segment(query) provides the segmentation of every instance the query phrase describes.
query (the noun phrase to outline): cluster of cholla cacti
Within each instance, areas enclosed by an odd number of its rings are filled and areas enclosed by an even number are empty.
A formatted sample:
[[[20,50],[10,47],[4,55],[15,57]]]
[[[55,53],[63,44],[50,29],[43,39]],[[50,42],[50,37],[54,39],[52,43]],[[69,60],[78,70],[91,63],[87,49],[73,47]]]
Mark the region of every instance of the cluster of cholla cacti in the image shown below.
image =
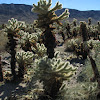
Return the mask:
[[[94,47],[93,43],[95,39],[98,41],[100,41],[100,37],[99,39],[100,34],[99,27],[99,23],[96,27],[91,25],[91,20],[89,19],[88,25],[85,21],[81,21],[79,27],[79,29],[77,33],[79,33],[80,37],[79,36],[77,37],[72,38],[66,41],[69,41],[70,44],[69,45],[71,49],[75,52],[77,56],[81,56],[83,60],[87,59],[87,56],[90,60],[91,64],[94,75],[93,79],[92,77],[91,80],[92,81],[97,80],[99,86],[100,86],[99,79],[100,79],[100,75],[95,61],[90,53],[91,51]],[[67,51],[68,49],[68,44],[66,49]],[[78,42],[75,41],[78,39]],[[82,39],[81,41],[79,40]],[[74,42],[74,46],[73,44]],[[94,34],[96,35],[93,35]]]
[[[8,24],[6,25],[4,30],[6,33],[8,38],[8,42],[6,47],[8,52],[11,56],[11,63],[10,61],[11,67],[12,79],[15,80],[24,78],[24,75],[26,70],[25,70],[30,64],[34,69],[34,75],[42,82],[43,82],[44,95],[47,95],[44,97],[45,96],[40,97],[41,99],[44,98],[48,98],[48,96],[51,98],[56,98],[58,92],[62,85],[64,80],[67,80],[71,78],[76,70],[69,62],[65,62],[60,59],[58,59],[55,57],[54,56],[54,49],[56,46],[56,40],[53,32],[51,31],[54,29],[56,29],[51,25],[55,22],[61,25],[61,24],[59,21],[67,17],[68,17],[69,13],[68,10],[65,10],[65,12],[59,16],[56,15],[54,11],[62,8],[62,5],[57,2],[57,4],[52,9],[50,8],[51,4],[51,0],[48,1],[48,2],[44,0],[40,0],[36,6],[34,3],[32,11],[36,13],[38,13],[38,18],[36,22],[35,23],[33,27],[33,25],[27,25],[23,22],[16,20],[18,19],[11,18],[11,20],[8,20]],[[40,28],[44,31],[36,31],[36,27],[38,27],[39,28]],[[18,66],[18,71],[16,70],[16,66]],[[30,31],[28,30],[33,29]]]
[[[16,19],[12,18],[9,20],[7,25],[5,25],[3,31],[5,32],[6,36],[7,43],[6,44],[6,50],[11,56],[10,66],[11,65],[12,80],[16,81],[16,80],[20,79],[24,79],[24,76],[26,72],[27,74],[27,70],[31,65],[31,69],[33,69],[33,76],[43,84],[43,94],[38,97],[39,100],[55,100],[60,90],[63,85],[65,80],[70,80],[75,73],[77,69],[68,61],[64,61],[61,57],[58,57],[59,53],[58,54],[55,52],[55,48],[57,44],[55,33],[61,33],[62,37],[64,41],[64,45],[66,45],[66,51],[76,52],[75,53],[76,55],[82,57],[82,59],[87,59],[87,57],[89,57],[94,74],[93,80],[95,79],[98,83],[99,88],[100,86],[100,77],[98,69],[96,65],[96,63],[92,56],[90,54],[91,50],[93,49],[94,45],[92,41],[94,39],[99,41],[100,39],[100,23],[99,21],[97,26],[92,25],[91,23],[91,19],[89,19],[88,23],[84,22],[80,22],[79,26],[76,19],[74,19],[72,23],[66,21],[62,24],[60,21],[68,17],[69,17],[69,12],[67,8],[60,16],[55,15],[55,11],[59,9],[62,9],[62,5],[58,1],[56,4],[53,8],[50,8],[52,3],[51,4],[51,0],[45,1],[47,0],[40,0],[37,5],[33,4],[32,12],[38,13],[37,14],[38,18],[37,19],[33,24],[26,24],[25,22],[19,21]],[[0,77],[2,74],[2,70],[1,65],[0,63],[1,72],[0,73]]]
[[[37,60],[35,61],[36,63],[35,76],[40,79],[41,82],[43,82],[44,86],[43,85],[44,93],[48,96],[49,96],[53,98],[56,98],[54,97],[58,94],[57,93],[61,87],[63,83],[64,80],[68,80],[72,77],[76,70],[76,68],[71,65],[69,61],[65,62],[66,61],[63,61],[55,56],[55,57],[51,59],[46,56],[42,58],[39,59],[41,60]]]
[[[88,48],[91,49],[93,48],[92,42],[90,43],[88,42],[89,40],[93,40],[94,42],[94,40],[98,40],[99,42],[100,38],[100,32],[99,27],[100,29],[99,21],[97,25],[93,25],[91,24],[91,20],[89,17],[88,22],[87,24],[85,21],[81,21],[80,24],[77,24],[76,22],[77,20],[75,19],[74,18],[72,23],[69,23],[68,21],[63,24],[65,25],[61,28],[60,26],[59,29],[60,29],[59,32],[63,31],[64,36],[65,34],[66,39],[65,43],[66,49],[66,51],[73,51],[78,55],[76,56],[82,55],[82,56],[84,60],[85,59],[88,57],[83,57],[86,53],[87,55],[87,52],[84,52],[87,50],[84,50],[83,45],[84,43],[83,42],[87,41],[87,42]]]
[[[66,39],[69,39],[74,37],[81,36],[81,30],[80,32],[81,26],[82,23],[84,22],[86,25],[86,30],[88,34],[87,35],[88,39],[100,40],[100,23],[98,20],[97,25],[95,24],[96,25],[92,24],[92,19],[90,18],[88,18],[88,23],[87,23],[84,21],[82,21],[78,22],[77,19],[74,18],[72,22],[70,22],[67,20],[64,21],[62,25],[62,26],[55,25],[57,30],[58,30],[59,35],[60,34],[63,33],[65,35]],[[85,36],[86,36],[85,32],[84,35]]]

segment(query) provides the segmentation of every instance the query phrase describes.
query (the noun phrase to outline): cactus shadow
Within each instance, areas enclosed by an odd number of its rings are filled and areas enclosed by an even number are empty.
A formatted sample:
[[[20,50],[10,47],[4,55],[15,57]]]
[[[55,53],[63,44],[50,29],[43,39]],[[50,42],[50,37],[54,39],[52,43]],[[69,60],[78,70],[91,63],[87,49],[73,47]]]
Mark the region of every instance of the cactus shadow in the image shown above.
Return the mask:
[[[70,61],[71,64],[76,63],[83,64],[84,65],[85,64],[85,60],[83,59],[81,59],[77,57],[78,58],[72,58]]]
[[[4,84],[0,86],[0,100],[5,100],[5,99],[9,100],[6,98],[9,98],[11,96],[15,96],[21,92],[26,88],[22,86],[21,87],[20,82],[15,82],[17,83],[13,82],[15,83],[11,82],[7,82],[9,83],[4,83]]]

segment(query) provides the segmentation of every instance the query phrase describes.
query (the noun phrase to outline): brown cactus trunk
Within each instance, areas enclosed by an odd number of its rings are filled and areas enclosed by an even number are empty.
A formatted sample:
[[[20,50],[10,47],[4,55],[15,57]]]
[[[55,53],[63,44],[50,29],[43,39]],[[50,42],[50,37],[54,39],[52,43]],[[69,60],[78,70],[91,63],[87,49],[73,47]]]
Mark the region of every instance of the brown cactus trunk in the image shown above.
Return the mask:
[[[89,58],[91,63],[92,69],[94,73],[94,75],[93,79],[96,80],[97,80],[99,89],[100,87],[100,75],[97,67],[95,62],[91,56],[89,54],[90,49],[88,47],[86,50],[87,54],[86,54]],[[80,26],[81,30],[80,28],[83,40],[83,42],[87,41],[88,39],[88,35],[87,31],[86,24],[85,22],[82,22]]]
[[[44,87],[44,96],[40,96],[39,99],[39,100],[55,100],[57,97],[58,92],[60,88],[62,85],[62,81],[60,80],[58,80],[54,78],[53,79],[49,79],[51,80],[46,81],[43,83],[44,85],[43,89]],[[49,98],[50,98],[51,99],[49,99]]]
[[[91,63],[94,74],[94,77],[93,77],[96,81],[97,79],[99,89],[100,87],[100,75],[97,67],[95,62],[91,56],[89,55],[88,55]]]
[[[52,59],[54,56],[54,49],[56,46],[56,41],[55,37],[52,32],[52,29],[48,27],[45,31],[44,34],[44,43],[47,49],[47,54],[49,59],[50,57]],[[46,95],[47,95],[54,99],[57,97],[57,94],[59,90],[62,85],[62,82],[61,81],[54,78],[55,79],[51,79],[50,81],[44,83],[44,90],[46,91],[44,91]],[[42,98],[44,99],[43,96]]]
[[[1,63],[1,55],[0,57],[0,81],[3,81],[3,75]]]
[[[11,66],[11,70],[13,77],[14,80],[16,80],[16,72],[15,71],[16,61],[15,57],[16,53],[15,47],[16,49],[16,39],[15,41],[14,37],[12,33],[8,33],[9,44],[8,42],[8,44],[10,48],[10,52],[9,52],[11,55],[11,63],[10,61]]]
[[[53,58],[54,56],[54,49],[56,46],[56,41],[55,37],[51,31],[53,30],[48,27],[45,31],[44,34],[44,42],[46,49],[47,47],[47,52],[48,58]]]
[[[55,79],[53,84],[52,85],[50,93],[50,96],[54,99],[56,99],[58,92],[62,85],[62,82],[59,80],[57,80]]]
[[[24,78],[25,68],[24,63],[23,62],[19,64],[18,77],[19,79],[23,79]]]

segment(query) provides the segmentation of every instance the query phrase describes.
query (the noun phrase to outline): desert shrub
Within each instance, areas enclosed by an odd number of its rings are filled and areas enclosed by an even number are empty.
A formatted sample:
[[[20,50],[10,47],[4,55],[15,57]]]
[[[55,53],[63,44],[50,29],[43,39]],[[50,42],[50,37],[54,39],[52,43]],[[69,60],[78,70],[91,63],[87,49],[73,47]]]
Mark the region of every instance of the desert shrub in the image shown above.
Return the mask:
[[[78,81],[90,81],[90,80],[93,75],[94,74],[92,69],[91,68],[91,64],[89,59],[88,58],[85,62],[85,64],[82,72],[80,73],[78,77]],[[100,45],[99,41],[95,40],[90,40],[87,42],[91,43],[92,41],[92,43],[94,46],[93,45],[94,50],[91,51],[90,54],[96,62],[97,67],[100,73],[99,63],[100,63],[99,59],[100,57],[99,51],[100,53]]]
[[[77,44],[79,46],[82,40],[82,38],[80,37],[76,37],[78,38],[74,38],[66,40],[64,44],[66,49],[65,50],[65,51],[74,52]]]
[[[78,83],[73,86],[71,86],[65,89],[66,94],[65,92],[66,95],[63,95],[63,100],[68,100],[66,99],[71,100],[97,100],[96,96],[98,91],[99,91],[97,87],[97,83],[84,82],[82,83]]]

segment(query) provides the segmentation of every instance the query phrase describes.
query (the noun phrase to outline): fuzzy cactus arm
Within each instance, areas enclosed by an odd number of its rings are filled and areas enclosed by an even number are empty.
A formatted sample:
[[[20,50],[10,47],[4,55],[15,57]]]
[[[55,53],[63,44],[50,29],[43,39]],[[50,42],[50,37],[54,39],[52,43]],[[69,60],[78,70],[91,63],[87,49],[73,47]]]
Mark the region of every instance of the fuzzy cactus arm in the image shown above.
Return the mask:
[[[35,58],[37,56],[35,55],[31,52],[27,51],[28,52],[20,51],[22,52],[17,52],[16,56],[16,60],[18,64],[22,63],[22,62],[26,65],[28,65],[32,63],[33,63],[33,58]]]
[[[71,78],[71,77],[74,73],[76,71],[76,67],[75,69],[72,65],[71,66],[69,62],[66,63],[60,60],[54,59],[49,59],[45,57],[41,58],[43,59],[38,60],[37,67],[38,65],[38,72],[40,70],[44,72],[40,74],[47,74],[44,76],[49,75],[48,77],[50,78],[51,77],[57,77],[65,80],[66,78],[66,80],[70,78]],[[39,77],[44,78],[46,78],[41,76],[43,76],[45,75],[41,75],[40,77],[40,75],[39,73]],[[38,77],[38,74],[37,75]]]
[[[32,50],[37,54],[42,57],[42,56],[46,54],[47,50],[45,46],[43,45],[45,44],[41,44],[41,46],[38,42],[36,45],[36,47],[32,47]]]
[[[26,27],[25,23],[17,20],[18,19],[11,18],[11,20],[8,20],[8,24],[5,29],[5,31],[10,33],[11,34],[18,33],[21,29]]]
[[[33,5],[32,12],[38,13],[42,12],[41,11],[40,7],[39,7],[34,4]]]
[[[64,9],[66,10],[58,17],[58,20],[63,20],[61,19],[68,18],[69,17],[69,13],[68,9]]]
[[[62,8],[62,4],[59,4],[59,2],[56,3],[55,7],[54,7],[50,9],[51,4],[51,0],[48,1],[48,3],[44,0],[40,0],[38,3],[38,5],[33,4],[32,12],[33,12],[37,13],[41,15],[42,14],[50,13],[56,11],[57,9],[61,9]]]
[[[55,6],[54,8],[53,6],[52,10],[51,8],[49,12],[53,12],[57,10],[62,8],[62,4],[58,4],[60,3],[58,1]]]
[[[39,34],[38,33],[34,33],[30,34],[27,32],[21,31],[17,33],[19,34],[17,35],[21,36],[21,39],[19,40],[20,44],[24,44],[28,42],[32,43],[30,44],[34,44],[38,41],[39,37]]]
[[[69,13],[68,9],[65,9],[65,10],[61,15],[57,17],[53,17],[52,20],[52,21],[56,21],[55,22],[59,20],[62,20],[69,17]]]
[[[47,4],[48,8],[51,6],[51,0],[49,0]]]
[[[51,7],[51,0],[49,0],[48,4],[45,0],[40,0],[38,3],[38,5],[33,4],[33,6],[32,11],[41,15],[42,14],[46,14],[49,10],[50,5]]]

